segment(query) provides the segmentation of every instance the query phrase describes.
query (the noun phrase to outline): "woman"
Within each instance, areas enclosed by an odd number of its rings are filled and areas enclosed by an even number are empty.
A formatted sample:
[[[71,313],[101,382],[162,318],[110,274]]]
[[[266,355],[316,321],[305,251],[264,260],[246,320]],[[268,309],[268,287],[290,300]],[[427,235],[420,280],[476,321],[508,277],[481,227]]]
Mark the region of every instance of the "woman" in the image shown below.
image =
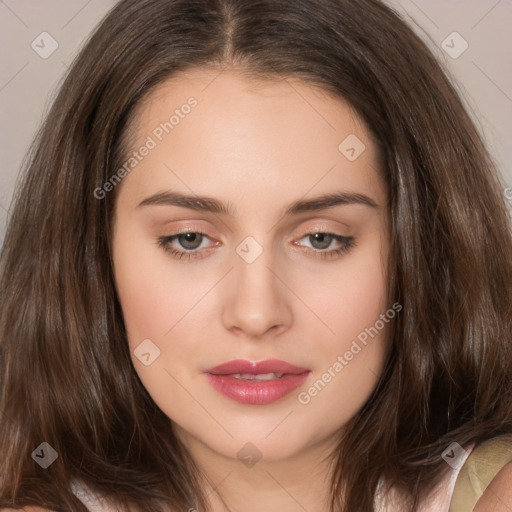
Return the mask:
[[[42,129],[17,195],[1,258],[1,451],[4,455],[0,489],[0,505],[15,508],[37,506],[50,510],[139,510],[304,510],[313,511],[447,510],[463,464],[487,442],[498,439],[505,454],[510,450],[512,371],[512,240],[497,176],[479,136],[447,78],[425,46],[391,10],[378,1],[304,0],[293,2],[123,0],[107,16],[75,61]],[[512,472],[506,460],[497,465],[492,484],[477,506],[505,498]]]

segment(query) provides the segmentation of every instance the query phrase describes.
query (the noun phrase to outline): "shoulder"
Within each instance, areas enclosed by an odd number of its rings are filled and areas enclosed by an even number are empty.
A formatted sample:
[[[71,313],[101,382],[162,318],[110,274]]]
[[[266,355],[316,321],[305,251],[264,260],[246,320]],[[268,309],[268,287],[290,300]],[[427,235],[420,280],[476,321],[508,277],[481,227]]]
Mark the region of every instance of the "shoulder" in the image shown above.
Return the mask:
[[[503,467],[493,479],[487,487],[481,498],[477,502],[474,512],[510,512],[512,509],[512,462],[509,463]]]
[[[477,444],[462,467],[456,483],[451,503],[451,510],[474,510],[474,512],[511,512],[512,505],[512,433],[492,438]]]

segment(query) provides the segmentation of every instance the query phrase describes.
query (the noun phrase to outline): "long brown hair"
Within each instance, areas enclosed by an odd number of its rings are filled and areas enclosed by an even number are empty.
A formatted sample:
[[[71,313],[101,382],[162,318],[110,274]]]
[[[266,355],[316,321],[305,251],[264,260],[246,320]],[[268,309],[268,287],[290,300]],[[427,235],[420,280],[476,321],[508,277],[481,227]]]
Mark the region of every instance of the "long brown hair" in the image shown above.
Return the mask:
[[[71,480],[78,479],[96,492],[128,508],[159,512],[167,505],[178,510],[207,509],[197,466],[169,428],[169,420],[148,395],[132,365],[112,271],[110,244],[115,193],[98,200],[93,192],[111,178],[125,159],[124,140],[134,108],[158,84],[181,70],[194,67],[238,67],[250,76],[269,78],[295,76],[346,99],[365,121],[381,148],[391,216],[390,304],[397,301],[404,307],[389,330],[392,343],[384,372],[371,398],[351,421],[333,457],[332,511],[369,512],[380,478],[406,495],[411,511],[449,468],[440,455],[453,440],[465,446],[512,430],[512,239],[498,176],[476,130],[448,78],[424,44],[392,10],[375,0],[123,0],[111,11],[76,58],[39,133],[19,185],[0,260],[0,455],[0,507],[38,505],[61,511],[87,511],[71,492]],[[57,460],[43,471],[30,455],[44,441],[58,452]]]

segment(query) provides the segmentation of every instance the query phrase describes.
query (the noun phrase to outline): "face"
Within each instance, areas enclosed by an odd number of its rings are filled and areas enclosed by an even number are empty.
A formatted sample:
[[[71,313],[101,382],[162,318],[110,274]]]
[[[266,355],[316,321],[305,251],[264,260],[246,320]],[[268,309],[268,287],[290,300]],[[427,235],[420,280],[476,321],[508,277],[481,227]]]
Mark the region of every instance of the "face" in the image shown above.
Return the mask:
[[[130,148],[117,193],[113,247],[115,278],[124,316],[133,366],[150,395],[171,421],[176,432],[188,446],[234,459],[253,455],[269,461],[284,460],[319,446],[329,446],[373,392],[387,355],[386,327],[396,312],[387,303],[388,218],[386,188],[380,177],[378,149],[358,116],[346,103],[313,86],[291,78],[261,82],[235,72],[202,69],[179,74],[158,87],[139,107],[130,128]]]

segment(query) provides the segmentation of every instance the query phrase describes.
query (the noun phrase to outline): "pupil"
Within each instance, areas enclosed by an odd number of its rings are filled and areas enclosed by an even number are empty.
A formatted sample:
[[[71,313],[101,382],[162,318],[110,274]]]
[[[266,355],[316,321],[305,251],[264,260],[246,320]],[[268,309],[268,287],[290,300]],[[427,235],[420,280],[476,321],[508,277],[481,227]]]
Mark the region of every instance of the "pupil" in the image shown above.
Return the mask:
[[[195,249],[199,246],[201,242],[202,236],[196,233],[187,233],[182,235],[181,236],[180,244],[185,248],[188,249]]]
[[[313,237],[311,241],[313,246],[314,247],[318,249],[323,249],[328,248],[332,239],[332,236],[324,233],[317,233],[311,236]]]

